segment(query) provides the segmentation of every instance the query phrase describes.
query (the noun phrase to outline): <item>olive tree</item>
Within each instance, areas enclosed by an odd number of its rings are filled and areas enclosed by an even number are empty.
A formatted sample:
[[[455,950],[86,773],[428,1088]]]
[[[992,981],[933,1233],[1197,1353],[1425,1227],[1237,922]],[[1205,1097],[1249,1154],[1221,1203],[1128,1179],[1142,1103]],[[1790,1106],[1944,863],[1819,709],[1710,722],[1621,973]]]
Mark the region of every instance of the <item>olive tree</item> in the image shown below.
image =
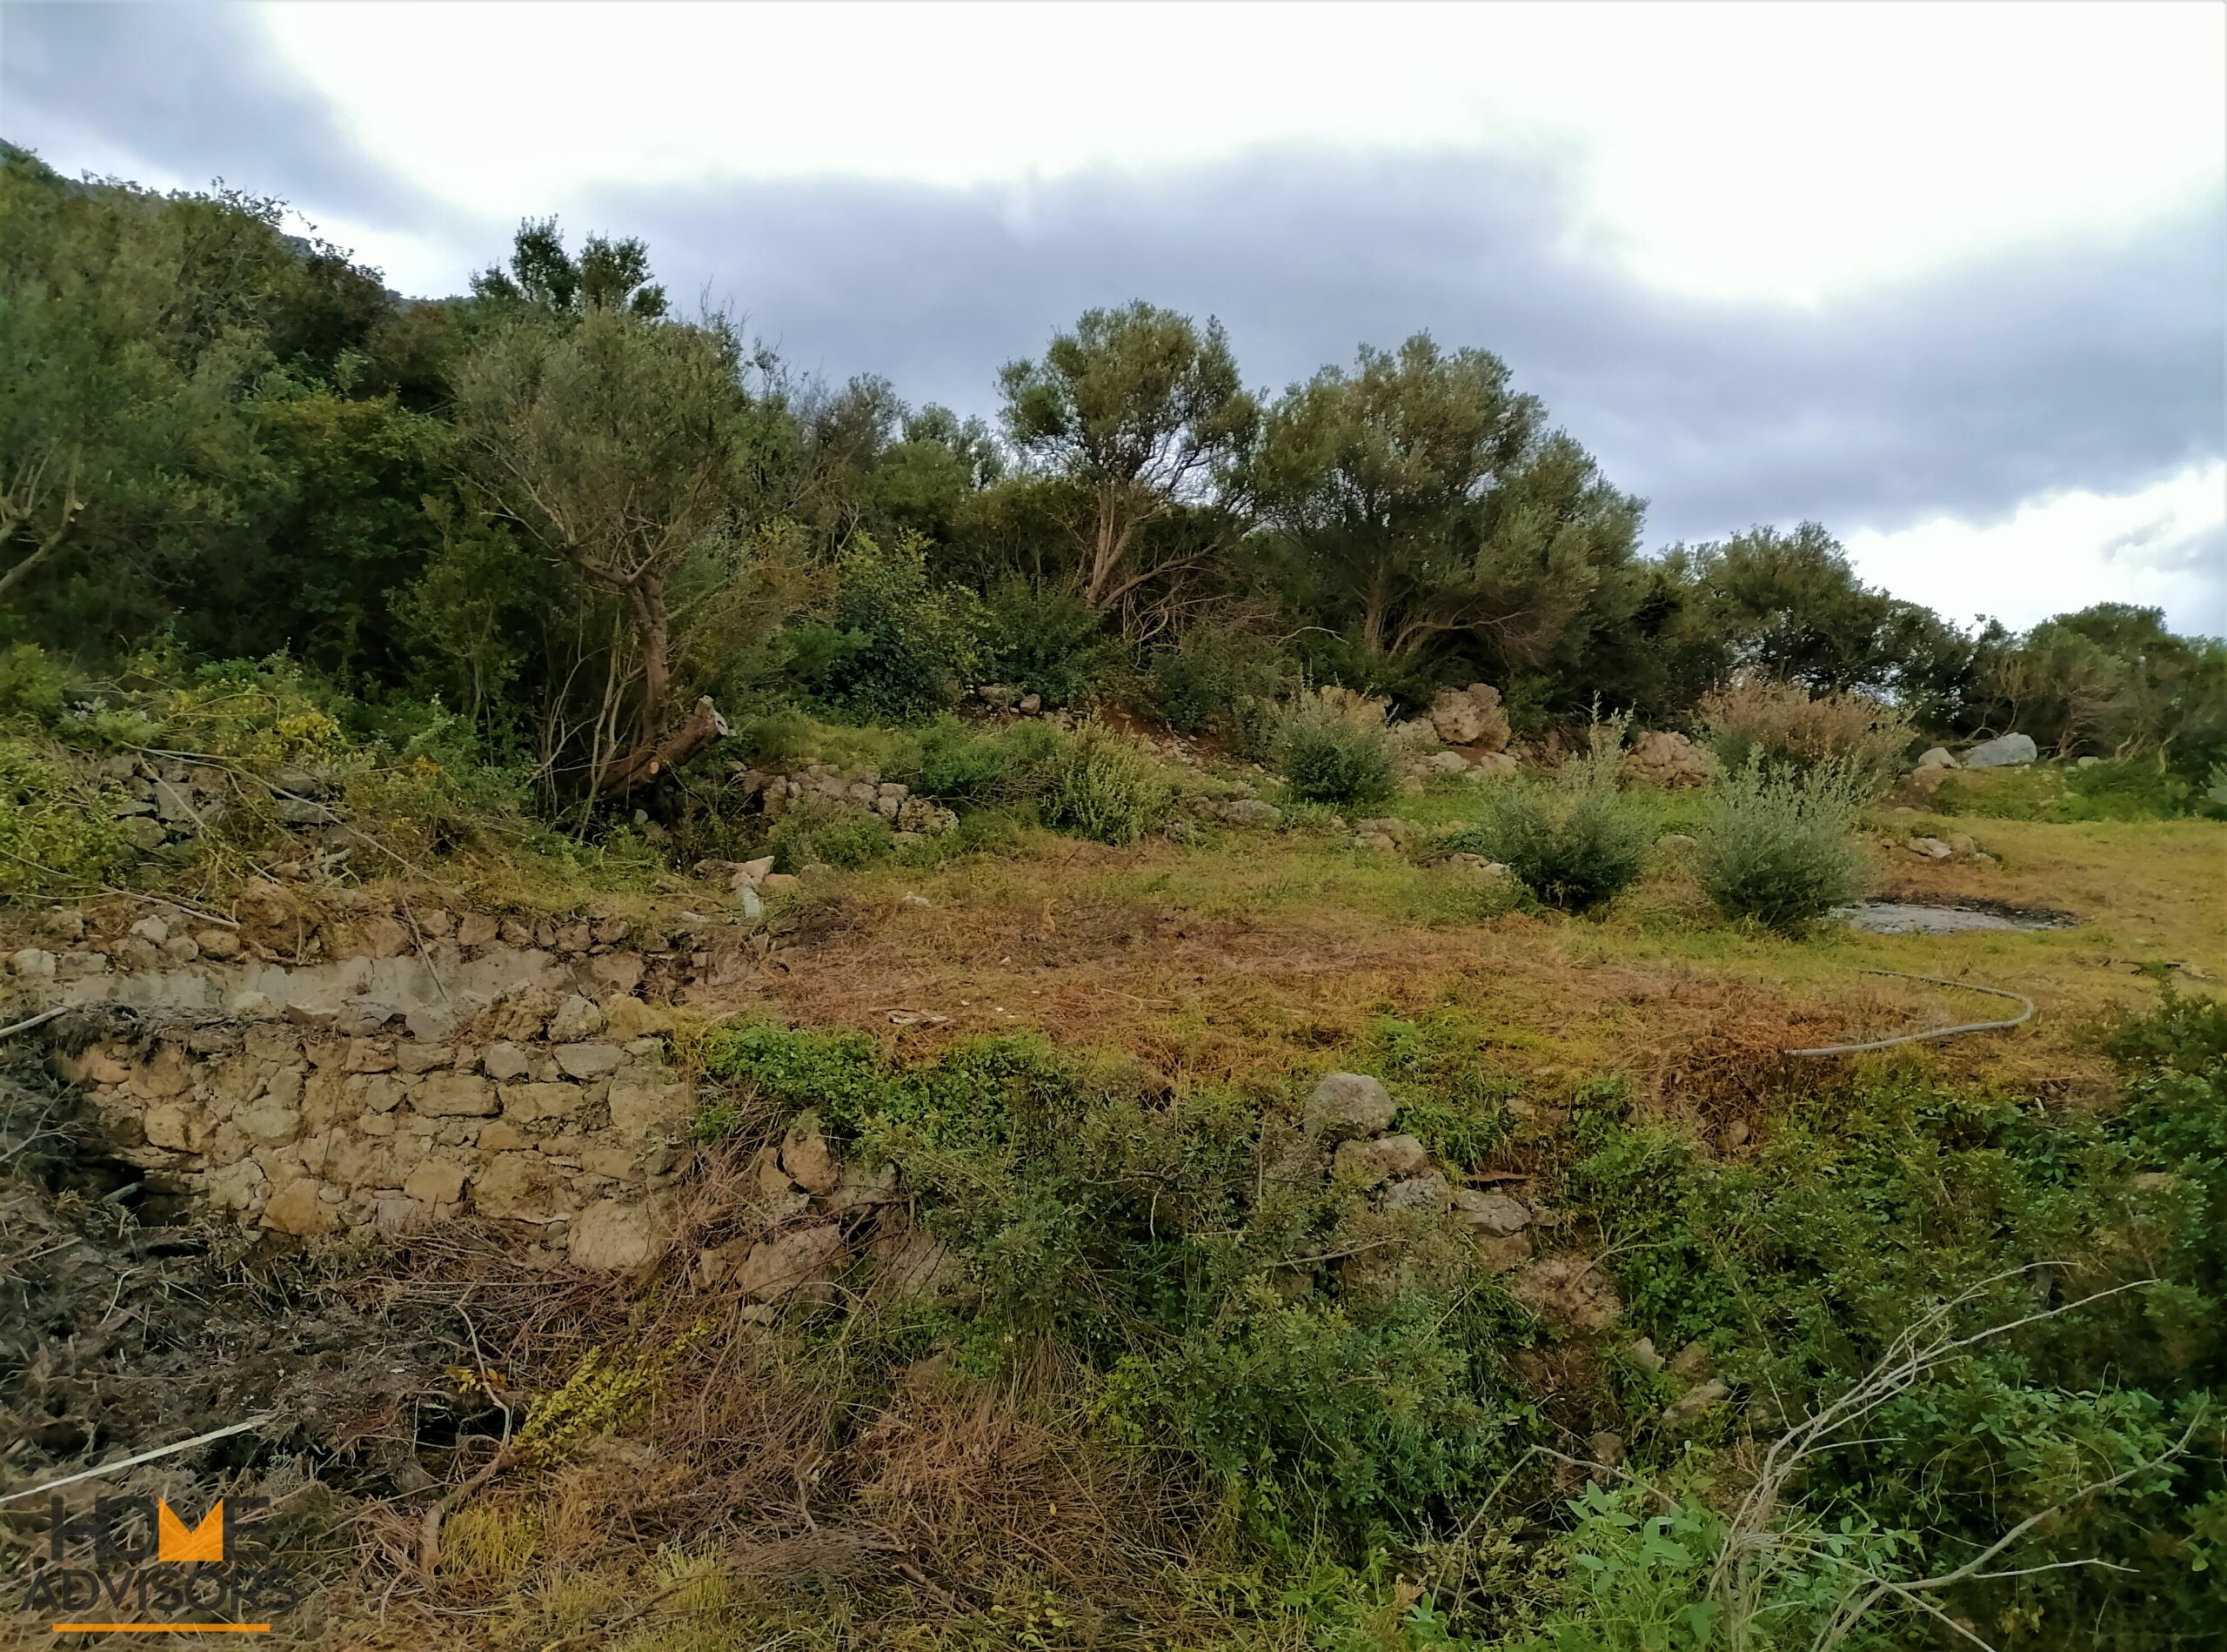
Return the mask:
[[[1603,483],[1590,457],[1565,434],[1544,431],[1545,412],[1536,398],[1513,391],[1505,364],[1484,350],[1443,351],[1420,333],[1392,352],[1363,346],[1351,371],[1333,366],[1289,390],[1271,410],[1246,479],[1250,496],[1279,548],[1301,607],[1374,655],[1412,656],[1446,639],[1469,638],[1505,665],[1529,670],[1543,661],[1589,598],[1606,566],[1629,560],[1636,539],[1639,505]]]
[[[688,324],[650,319],[620,308],[593,308],[564,329],[526,316],[497,331],[466,362],[457,385],[456,428],[473,474],[498,513],[518,526],[527,544],[619,605],[631,629],[629,681],[614,685],[589,770],[593,791],[623,791],[645,781],[726,732],[708,698],[677,726],[668,726],[673,654],[671,593],[681,562],[724,525],[743,496],[742,455],[749,414],[736,336],[723,322]]]
[[[1147,531],[1166,517],[1211,501],[1220,473],[1241,456],[1258,425],[1258,404],[1243,388],[1223,329],[1211,318],[1203,329],[1187,317],[1138,301],[1122,309],[1087,311],[1072,331],[1056,335],[1040,361],[1013,361],[1000,372],[1005,429],[1019,451],[1073,485],[1088,505],[1076,524],[1075,588],[1091,608],[1107,612],[1150,582],[1197,564],[1213,553],[1214,540],[1195,534],[1154,538]]]

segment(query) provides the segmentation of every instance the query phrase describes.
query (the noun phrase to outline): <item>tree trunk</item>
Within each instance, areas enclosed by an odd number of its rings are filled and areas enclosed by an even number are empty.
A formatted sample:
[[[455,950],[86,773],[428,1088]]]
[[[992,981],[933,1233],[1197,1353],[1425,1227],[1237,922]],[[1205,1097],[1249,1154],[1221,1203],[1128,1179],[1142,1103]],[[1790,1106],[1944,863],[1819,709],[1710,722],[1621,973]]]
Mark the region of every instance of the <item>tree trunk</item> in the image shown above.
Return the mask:
[[[645,783],[727,733],[727,726],[709,696],[699,698],[688,719],[670,732],[660,732],[671,686],[670,625],[662,579],[654,574],[639,577],[625,588],[634,615],[642,659],[643,686],[635,741],[632,748],[606,760],[595,777],[594,789],[600,793],[624,793]]]

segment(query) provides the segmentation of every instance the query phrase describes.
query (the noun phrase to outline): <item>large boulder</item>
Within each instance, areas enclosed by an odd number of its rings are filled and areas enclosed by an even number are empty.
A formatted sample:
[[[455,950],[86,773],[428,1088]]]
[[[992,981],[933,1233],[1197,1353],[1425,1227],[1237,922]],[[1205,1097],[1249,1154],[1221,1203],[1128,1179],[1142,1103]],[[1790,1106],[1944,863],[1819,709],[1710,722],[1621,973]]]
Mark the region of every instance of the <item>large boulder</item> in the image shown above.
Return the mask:
[[[2035,741],[2027,734],[2012,732],[1985,742],[1967,752],[1963,759],[1964,766],[1974,769],[2030,765],[2037,760],[2038,753]]]
[[[1478,754],[1500,752],[1507,746],[1511,732],[1498,690],[1488,684],[1475,683],[1463,689],[1444,688],[1435,697],[1428,712],[1429,722],[1438,739],[1448,745],[1477,748]]]

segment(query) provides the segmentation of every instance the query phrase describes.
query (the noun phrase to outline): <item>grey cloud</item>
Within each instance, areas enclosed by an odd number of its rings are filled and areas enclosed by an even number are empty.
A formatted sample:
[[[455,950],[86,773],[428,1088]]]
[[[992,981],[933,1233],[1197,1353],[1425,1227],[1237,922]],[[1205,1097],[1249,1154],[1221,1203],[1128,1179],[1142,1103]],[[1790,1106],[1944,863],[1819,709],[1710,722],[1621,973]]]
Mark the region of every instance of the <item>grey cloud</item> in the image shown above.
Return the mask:
[[[454,219],[367,153],[340,126],[323,97],[298,84],[269,43],[254,13],[244,6],[109,3],[103,0],[29,4],[17,0],[0,11],[0,102],[7,137],[67,172],[70,150],[91,137],[141,158],[148,170],[199,184],[218,178],[254,193],[278,195],[315,217],[320,210],[371,226],[421,231]],[[396,13],[369,26],[393,26]]]
[[[2117,243],[2031,245],[1809,310],[1696,301],[1655,292],[1574,239],[1570,181],[1551,156],[1517,164],[1473,154],[1361,159],[1293,152],[1169,177],[1090,177],[1021,190],[944,191],[845,181],[733,185],[598,199],[595,215],[645,234],[679,291],[715,278],[792,360],[835,377],[878,371],[909,394],[984,410],[997,363],[1033,351],[1082,307],[1140,297],[1225,320],[1247,374],[1274,386],[1425,327],[1444,342],[1494,348],[1624,486],[1649,498],[1652,540],[1715,536],[1756,522],[1817,517],[1842,532],[1896,529],[1940,513],[1986,524],[2037,495],[2074,487],[2125,492],[2223,449],[2227,335],[2217,297],[2227,275],[2227,223],[2210,213],[2157,223]]]

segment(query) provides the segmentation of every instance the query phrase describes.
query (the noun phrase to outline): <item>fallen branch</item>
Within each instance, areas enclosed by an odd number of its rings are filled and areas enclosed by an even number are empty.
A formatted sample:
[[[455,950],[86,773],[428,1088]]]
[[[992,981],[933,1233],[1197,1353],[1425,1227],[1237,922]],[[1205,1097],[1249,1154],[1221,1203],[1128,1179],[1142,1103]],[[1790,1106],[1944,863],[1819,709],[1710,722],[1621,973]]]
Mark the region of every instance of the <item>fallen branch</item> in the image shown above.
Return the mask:
[[[602,794],[625,793],[653,779],[659,773],[683,762],[727,733],[729,728],[709,696],[699,698],[687,720],[665,734],[639,745],[631,752],[608,760],[598,772],[592,790]]]

